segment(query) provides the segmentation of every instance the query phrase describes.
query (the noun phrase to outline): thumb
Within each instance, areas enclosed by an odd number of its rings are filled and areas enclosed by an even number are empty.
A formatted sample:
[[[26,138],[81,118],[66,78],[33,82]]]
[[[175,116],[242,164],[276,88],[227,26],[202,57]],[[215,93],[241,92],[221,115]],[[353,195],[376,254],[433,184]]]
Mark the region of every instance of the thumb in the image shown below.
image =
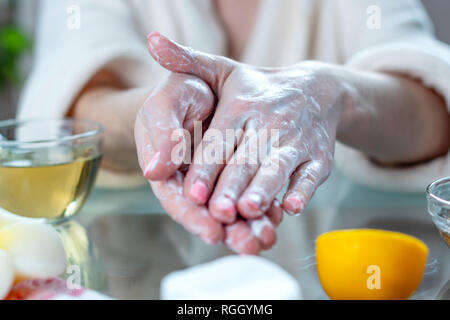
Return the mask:
[[[140,132],[135,135],[137,149],[141,167],[147,180],[165,180],[172,176],[187,160],[191,160],[190,154],[192,145],[191,134],[193,130],[193,122],[206,120],[213,110],[214,102],[214,97],[208,85],[198,78],[189,75],[172,73],[156,87],[144,103],[139,112],[137,118],[136,126],[139,126]]]
[[[172,132],[181,128],[182,119],[179,119],[179,115],[173,112],[171,108],[161,95],[151,95],[146,101],[139,111],[136,121],[136,125],[140,127],[140,133],[134,135],[137,143],[140,137],[146,139],[145,145],[144,143],[137,144],[137,150],[144,176],[148,180],[165,180],[172,176],[182,163],[172,161],[171,152],[177,142],[173,141],[172,136]]]
[[[207,83],[216,95],[220,97],[220,92],[226,79],[239,62],[220,56],[212,55],[197,51],[187,47],[182,46],[170,40],[162,35],[158,32],[151,32],[147,38],[147,44],[149,52],[155,60],[163,67],[173,72],[190,74],[198,77]]]

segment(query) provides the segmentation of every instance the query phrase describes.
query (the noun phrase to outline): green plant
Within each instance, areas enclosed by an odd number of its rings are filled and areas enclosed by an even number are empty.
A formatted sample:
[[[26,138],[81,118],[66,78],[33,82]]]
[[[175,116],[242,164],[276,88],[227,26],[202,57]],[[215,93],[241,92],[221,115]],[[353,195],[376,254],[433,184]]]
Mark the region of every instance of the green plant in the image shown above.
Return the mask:
[[[31,46],[31,42],[24,32],[14,25],[9,25],[0,27],[0,89],[9,84],[16,84],[19,82],[20,78],[19,59],[25,52],[29,50]]]

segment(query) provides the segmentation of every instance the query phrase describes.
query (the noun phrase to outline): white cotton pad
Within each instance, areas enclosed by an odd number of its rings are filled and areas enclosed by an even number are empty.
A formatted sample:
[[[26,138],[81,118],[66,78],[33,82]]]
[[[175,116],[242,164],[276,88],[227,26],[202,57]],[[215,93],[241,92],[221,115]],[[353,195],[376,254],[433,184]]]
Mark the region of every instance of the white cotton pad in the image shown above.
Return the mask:
[[[173,272],[164,277],[161,283],[161,288],[160,293],[161,299],[174,300],[195,300],[199,299],[218,300],[242,300],[246,299],[265,300],[289,300],[302,299],[302,295],[300,287],[297,281],[287,272],[277,265],[266,259],[254,256],[236,256],[225,257],[205,264],[192,267],[184,270]]]

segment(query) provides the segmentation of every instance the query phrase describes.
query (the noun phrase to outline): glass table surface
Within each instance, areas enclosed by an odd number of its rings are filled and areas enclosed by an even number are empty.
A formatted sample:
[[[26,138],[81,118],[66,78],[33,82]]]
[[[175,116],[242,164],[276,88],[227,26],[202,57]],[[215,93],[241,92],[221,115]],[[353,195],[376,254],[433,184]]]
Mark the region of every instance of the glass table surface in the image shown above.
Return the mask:
[[[117,190],[95,188],[79,216],[59,227],[69,258],[69,265],[80,266],[83,285],[118,299],[158,299],[161,279],[170,272],[212,260],[232,253],[224,245],[209,246],[190,234],[166,215],[148,186],[133,189]],[[359,185],[335,171],[320,189],[304,214],[293,217],[285,215],[284,220],[278,229],[278,240],[274,248],[261,254],[281,266],[298,280],[305,299],[327,299],[318,279],[314,255],[315,240],[321,233],[336,229],[359,228],[376,228],[403,232],[417,237],[425,242],[430,250],[422,284],[411,299],[449,299],[450,259],[450,250],[440,237],[427,212],[425,194],[405,194],[380,191]]]

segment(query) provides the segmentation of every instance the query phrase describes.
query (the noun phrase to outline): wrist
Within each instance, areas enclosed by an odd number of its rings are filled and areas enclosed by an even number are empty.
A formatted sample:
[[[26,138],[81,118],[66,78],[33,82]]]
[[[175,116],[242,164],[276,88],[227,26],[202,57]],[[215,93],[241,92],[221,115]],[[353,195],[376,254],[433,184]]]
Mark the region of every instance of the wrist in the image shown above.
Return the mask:
[[[355,108],[358,98],[357,90],[347,68],[332,64],[315,61],[308,61],[297,64],[301,69],[310,71],[312,82],[310,86],[312,92],[311,96],[317,97],[322,101],[318,101],[319,105],[325,108],[330,115],[330,119],[334,119],[335,130],[337,135],[349,131],[352,124],[354,122]]]
[[[354,129],[355,121],[362,121],[366,113],[364,111],[367,104],[361,101],[358,86],[359,76],[357,81],[355,81],[356,77],[354,76],[353,71],[345,67],[332,64],[324,64],[323,68],[321,72],[327,77],[329,85],[329,89],[333,94],[331,107],[335,113],[337,121],[336,126],[336,134],[338,138],[349,134],[353,135]],[[360,116],[360,119],[356,119]]]

